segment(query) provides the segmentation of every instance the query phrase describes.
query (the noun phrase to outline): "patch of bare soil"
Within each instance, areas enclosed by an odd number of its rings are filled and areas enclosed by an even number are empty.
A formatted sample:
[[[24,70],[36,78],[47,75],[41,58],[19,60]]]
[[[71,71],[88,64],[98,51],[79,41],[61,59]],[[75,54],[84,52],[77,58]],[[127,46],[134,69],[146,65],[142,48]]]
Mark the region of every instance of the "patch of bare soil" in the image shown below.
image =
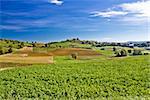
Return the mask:
[[[71,55],[73,53],[78,53],[79,56],[95,56],[102,55],[97,52],[93,50],[86,49],[74,48],[63,48],[61,49],[57,49],[50,52],[48,53],[51,54],[54,56],[64,56]]]

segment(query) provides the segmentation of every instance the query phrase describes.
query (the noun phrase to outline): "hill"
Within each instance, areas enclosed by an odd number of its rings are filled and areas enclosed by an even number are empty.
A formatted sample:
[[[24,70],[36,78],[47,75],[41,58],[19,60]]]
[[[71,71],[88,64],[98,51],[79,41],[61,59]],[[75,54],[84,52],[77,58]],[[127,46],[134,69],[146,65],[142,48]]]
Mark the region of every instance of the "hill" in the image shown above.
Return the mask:
[[[149,70],[149,53],[143,53],[143,51],[147,51],[142,48],[132,48],[120,46],[113,46],[116,44],[106,43],[101,43],[94,41],[86,41],[77,39],[65,40],[67,41],[54,42],[43,44],[45,43],[36,43],[38,42],[31,43],[21,42],[2,40],[0,41],[2,48],[10,48],[9,45],[12,45],[13,50],[11,53],[0,55],[0,99],[63,99],[69,99],[73,100],[80,99],[112,99],[116,100],[141,99],[148,99],[149,93],[149,87],[148,83],[149,77],[148,78]],[[17,48],[17,45],[25,44],[21,48]]]

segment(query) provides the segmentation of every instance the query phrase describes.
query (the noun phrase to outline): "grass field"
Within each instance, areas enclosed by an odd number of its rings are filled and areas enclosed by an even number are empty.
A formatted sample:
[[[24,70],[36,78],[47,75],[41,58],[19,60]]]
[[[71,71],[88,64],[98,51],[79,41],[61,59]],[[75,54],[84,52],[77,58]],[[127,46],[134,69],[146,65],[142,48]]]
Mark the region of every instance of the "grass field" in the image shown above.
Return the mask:
[[[17,67],[13,69],[1,71],[0,74],[0,99],[25,99],[29,98],[36,99],[34,98],[41,99],[80,99],[104,99],[109,98],[114,100],[131,99],[144,99],[149,100],[148,96],[150,95],[149,90],[149,63],[148,59],[150,56],[135,56],[131,57],[113,58],[109,58],[112,53],[111,51],[98,51],[104,55],[90,59],[86,59],[74,60],[67,56],[58,56],[54,57],[55,64],[25,65],[24,67],[20,68]]]

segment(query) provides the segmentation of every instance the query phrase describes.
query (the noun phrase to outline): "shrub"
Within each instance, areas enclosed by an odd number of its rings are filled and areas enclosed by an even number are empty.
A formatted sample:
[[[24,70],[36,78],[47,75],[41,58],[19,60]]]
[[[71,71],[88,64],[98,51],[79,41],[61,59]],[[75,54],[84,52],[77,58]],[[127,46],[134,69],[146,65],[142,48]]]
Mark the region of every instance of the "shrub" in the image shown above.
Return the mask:
[[[83,47],[86,49],[93,49],[90,47]]]
[[[142,51],[138,49],[134,49],[133,54],[134,55],[142,55]]]
[[[72,53],[71,56],[73,59],[77,59],[78,57],[78,53]]]
[[[121,56],[127,56],[127,51],[124,49],[122,49],[120,53],[121,53]]]
[[[105,48],[101,48],[101,50],[105,50]]]
[[[17,49],[23,48],[23,46],[22,45],[18,45]]]
[[[8,50],[8,53],[12,53],[13,51],[14,50],[10,47]]]
[[[118,57],[127,56],[127,53],[125,49],[121,49],[121,50],[115,52],[117,58]]]
[[[24,47],[25,46],[23,41],[22,43],[21,41],[21,46]]]
[[[149,55],[149,53],[144,53],[144,55]]]
[[[132,53],[132,52],[131,48],[129,51],[128,49],[128,53]]]
[[[45,47],[48,47],[48,44],[45,44]]]
[[[32,43],[32,47],[37,47],[36,43]]]
[[[116,51],[116,49],[117,48],[113,47],[113,51]]]
[[[11,48],[14,46],[10,45],[7,47]]]
[[[116,57],[120,57],[121,55],[120,51],[116,51],[116,53],[115,51]]]
[[[0,49],[0,55],[5,54],[4,50],[1,48]]]

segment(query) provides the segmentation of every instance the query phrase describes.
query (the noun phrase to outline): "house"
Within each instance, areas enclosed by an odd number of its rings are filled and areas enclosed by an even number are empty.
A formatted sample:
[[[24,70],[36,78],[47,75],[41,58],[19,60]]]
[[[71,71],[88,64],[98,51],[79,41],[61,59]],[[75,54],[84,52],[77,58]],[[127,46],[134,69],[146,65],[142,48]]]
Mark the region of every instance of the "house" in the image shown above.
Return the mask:
[[[133,48],[134,48],[134,43],[130,43],[129,42],[128,47]]]

